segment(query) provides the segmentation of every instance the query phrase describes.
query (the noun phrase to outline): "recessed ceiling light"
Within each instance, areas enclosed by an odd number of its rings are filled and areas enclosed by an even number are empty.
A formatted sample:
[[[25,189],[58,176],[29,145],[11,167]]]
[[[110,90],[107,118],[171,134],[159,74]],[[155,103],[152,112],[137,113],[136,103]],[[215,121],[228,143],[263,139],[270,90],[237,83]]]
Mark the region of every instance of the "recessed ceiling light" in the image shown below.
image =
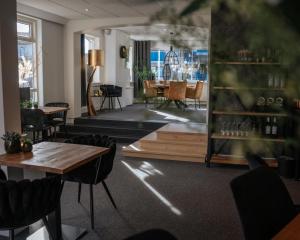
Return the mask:
[[[85,11],[88,12],[90,10],[87,8],[85,8]]]

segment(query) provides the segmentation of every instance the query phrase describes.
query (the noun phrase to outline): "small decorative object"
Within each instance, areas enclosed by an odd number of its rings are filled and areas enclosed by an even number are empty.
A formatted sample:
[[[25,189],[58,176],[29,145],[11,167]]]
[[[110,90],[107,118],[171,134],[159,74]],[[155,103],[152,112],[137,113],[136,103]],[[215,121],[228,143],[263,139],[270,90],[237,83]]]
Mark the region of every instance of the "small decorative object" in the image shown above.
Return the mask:
[[[126,46],[121,46],[120,49],[120,57],[123,58],[127,58],[127,51]]]
[[[26,153],[27,152],[31,152],[33,148],[33,146],[32,142],[27,136],[27,134],[22,134],[21,137],[21,148],[22,152]]]
[[[36,101],[33,105],[36,110],[38,107],[38,103]]]
[[[21,138],[20,134],[19,134],[15,132],[7,132],[1,137],[4,141],[5,151],[10,154],[13,153],[17,153],[21,152],[21,142],[20,138]]]
[[[32,143],[30,139],[27,138],[23,141],[22,146],[22,152],[26,153],[27,152],[31,152],[33,148],[33,147]]]

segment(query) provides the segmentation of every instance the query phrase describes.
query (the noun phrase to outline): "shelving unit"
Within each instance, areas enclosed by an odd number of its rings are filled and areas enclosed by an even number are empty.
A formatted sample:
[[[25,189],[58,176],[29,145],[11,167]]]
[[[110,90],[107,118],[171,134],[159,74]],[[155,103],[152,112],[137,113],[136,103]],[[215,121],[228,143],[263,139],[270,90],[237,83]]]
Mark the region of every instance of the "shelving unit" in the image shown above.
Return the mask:
[[[284,153],[289,133],[289,114],[290,98],[286,95],[287,77],[285,66],[281,62],[280,51],[273,46],[263,45],[254,47],[249,44],[245,30],[250,24],[253,31],[255,26],[251,23],[245,22],[242,16],[236,16],[236,20],[231,13],[229,19],[225,8],[212,13],[211,26],[211,46],[210,86],[208,128],[208,148],[206,162],[208,166],[212,163],[231,164],[248,164],[242,155],[247,151],[260,154],[270,166],[277,166],[276,157]]]

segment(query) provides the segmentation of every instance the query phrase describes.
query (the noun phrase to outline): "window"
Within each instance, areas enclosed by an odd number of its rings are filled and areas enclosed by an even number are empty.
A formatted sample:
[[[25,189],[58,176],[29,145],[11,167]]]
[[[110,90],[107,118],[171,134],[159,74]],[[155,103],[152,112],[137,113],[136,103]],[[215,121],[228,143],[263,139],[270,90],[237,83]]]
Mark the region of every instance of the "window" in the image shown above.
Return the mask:
[[[207,72],[208,64],[208,51],[206,50],[195,49],[195,50],[176,49],[175,52],[177,53],[179,61],[179,66],[175,74],[174,79],[185,80],[192,83],[197,81],[202,80],[207,81],[208,75],[208,70]],[[151,52],[151,69],[155,76],[156,80],[163,80],[163,76],[164,58],[168,51],[164,50],[154,49]]]
[[[31,93],[31,99],[36,102],[38,101],[38,97],[37,64],[37,59],[36,28],[36,20],[22,16],[18,16],[17,25],[18,47],[18,59],[19,81],[19,87],[30,87]]]

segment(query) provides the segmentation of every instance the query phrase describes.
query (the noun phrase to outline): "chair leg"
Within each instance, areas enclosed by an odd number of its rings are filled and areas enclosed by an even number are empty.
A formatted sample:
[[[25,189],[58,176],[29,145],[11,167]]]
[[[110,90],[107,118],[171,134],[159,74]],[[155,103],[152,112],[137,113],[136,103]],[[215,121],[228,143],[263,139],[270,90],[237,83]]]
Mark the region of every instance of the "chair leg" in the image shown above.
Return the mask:
[[[14,240],[14,229],[10,229],[12,230],[9,230],[9,240]]]
[[[79,183],[78,186],[78,203],[80,203],[81,197],[81,183]]]
[[[109,190],[104,180],[103,179],[102,184],[103,186],[110,199],[110,200],[112,203],[115,209],[117,209],[117,207],[112,197],[112,195],[111,195]]]
[[[100,110],[101,111],[105,101],[106,100],[106,96],[105,95],[101,105]]]
[[[49,239],[52,240],[54,240],[55,239],[53,235],[49,226],[49,225],[48,221],[46,217],[43,217],[42,219],[45,226],[49,235]]]
[[[117,97],[117,100],[119,104],[119,106],[122,112],[122,108],[120,102],[119,97]]]
[[[197,103],[196,98],[194,101],[195,105],[195,110],[197,107]]]
[[[199,105],[199,110],[201,107],[200,102],[200,98],[198,101]]]
[[[90,210],[91,224],[91,228],[94,229],[94,210],[93,195],[93,186],[94,185],[90,184]]]

